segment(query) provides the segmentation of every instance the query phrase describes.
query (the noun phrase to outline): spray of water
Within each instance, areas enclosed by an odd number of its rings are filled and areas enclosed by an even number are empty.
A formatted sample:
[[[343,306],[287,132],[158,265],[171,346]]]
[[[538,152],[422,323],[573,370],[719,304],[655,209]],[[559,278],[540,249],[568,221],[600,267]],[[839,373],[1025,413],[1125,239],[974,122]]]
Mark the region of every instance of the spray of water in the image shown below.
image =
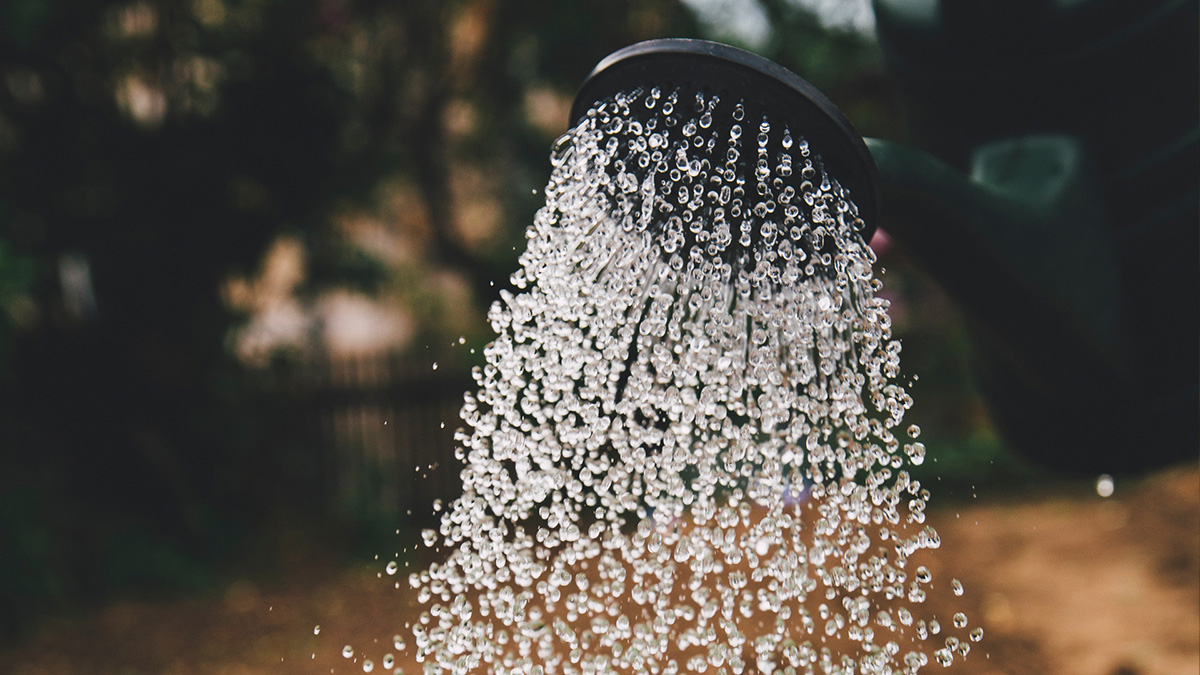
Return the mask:
[[[940,545],[937,533],[923,522],[928,493],[905,470],[925,458],[917,427],[900,428],[911,399],[898,380],[900,344],[894,340],[854,202],[800,135],[731,100],[645,88],[599,103],[554,147],[552,176],[513,283],[520,292],[504,295],[488,315],[497,335],[462,410],[463,495],[445,511],[438,531],[425,531],[426,544],[450,551],[445,561],[409,578],[426,610],[413,628],[416,652],[428,673],[914,673],[932,659],[944,665],[968,653],[972,640],[943,636],[937,620],[917,618],[932,577],[926,568],[909,569],[910,555]],[[967,630],[967,617],[956,615],[952,626]]]

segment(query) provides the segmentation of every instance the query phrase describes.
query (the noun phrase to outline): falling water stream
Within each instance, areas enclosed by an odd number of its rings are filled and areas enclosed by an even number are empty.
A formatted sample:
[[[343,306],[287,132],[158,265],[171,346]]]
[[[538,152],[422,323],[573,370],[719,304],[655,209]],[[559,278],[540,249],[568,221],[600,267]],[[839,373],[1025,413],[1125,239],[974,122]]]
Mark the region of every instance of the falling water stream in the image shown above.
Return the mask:
[[[428,673],[904,673],[964,657],[983,633],[964,616],[928,617],[921,605],[934,580],[928,569],[908,562],[913,553],[939,546],[938,533],[924,522],[928,492],[906,470],[925,459],[918,428],[901,421],[913,401],[900,381],[900,343],[894,339],[855,204],[797,129],[784,128],[736,101],[646,88],[600,102],[554,146],[553,173],[512,285],[488,315],[497,336],[475,376],[479,391],[466,396],[460,433],[463,492],[424,539],[449,555],[409,580],[425,611],[412,627],[415,652]]]

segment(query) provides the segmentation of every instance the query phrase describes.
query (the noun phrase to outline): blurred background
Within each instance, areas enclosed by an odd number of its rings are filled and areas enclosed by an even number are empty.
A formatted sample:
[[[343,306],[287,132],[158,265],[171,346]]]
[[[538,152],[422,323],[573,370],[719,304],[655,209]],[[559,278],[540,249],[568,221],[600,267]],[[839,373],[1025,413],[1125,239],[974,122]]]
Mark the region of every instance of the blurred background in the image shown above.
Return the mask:
[[[548,150],[566,126],[574,90],[602,56],[639,40],[664,36],[703,37],[746,47],[793,69],[832,98],[863,135],[906,142],[904,107],[883,65],[869,2],[855,0],[6,0],[0,4],[0,671],[61,672],[261,672],[275,656],[241,651],[229,615],[266,617],[265,596],[306,610],[296,621],[311,642],[313,615],[354,612],[379,555],[418,563],[408,543],[459,490],[453,436],[463,395],[490,335],[485,312],[513,272],[549,172]],[[910,413],[932,455],[920,474],[949,505],[983,494],[1016,509],[1030,490],[1096,500],[1096,476],[1063,479],[1013,454],[998,438],[974,386],[964,320],[942,291],[879,235],[880,270],[916,403]],[[123,631],[170,624],[171,606],[196,618],[176,631],[228,636],[229,664],[216,646],[201,657],[179,636],[163,654]],[[1182,533],[1190,533],[1193,462],[1182,470]],[[1188,539],[1182,548],[1185,575],[1196,553]],[[323,594],[300,601],[294,586]],[[1038,672],[1036,650],[1023,663]]]

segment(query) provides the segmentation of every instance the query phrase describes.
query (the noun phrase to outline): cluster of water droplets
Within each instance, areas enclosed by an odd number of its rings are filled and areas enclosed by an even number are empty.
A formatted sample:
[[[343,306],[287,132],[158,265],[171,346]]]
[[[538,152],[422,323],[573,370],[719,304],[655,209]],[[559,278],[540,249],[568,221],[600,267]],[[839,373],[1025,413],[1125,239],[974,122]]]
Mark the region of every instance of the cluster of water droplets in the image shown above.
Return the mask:
[[[924,524],[927,492],[905,469],[924,460],[917,427],[900,428],[912,400],[898,381],[900,346],[893,338],[855,205],[803,138],[737,101],[646,88],[599,103],[554,147],[552,175],[513,283],[521,292],[504,295],[488,315],[497,335],[462,410],[463,494],[444,512],[439,531],[426,531],[426,544],[449,551],[447,559],[409,578],[426,610],[413,627],[415,647],[427,673],[913,673],[931,660],[947,664],[970,650],[971,639],[940,636],[942,625],[918,611],[932,580],[927,568],[909,569],[910,555],[940,545],[936,531]],[[965,630],[967,617],[956,614],[951,625]]]

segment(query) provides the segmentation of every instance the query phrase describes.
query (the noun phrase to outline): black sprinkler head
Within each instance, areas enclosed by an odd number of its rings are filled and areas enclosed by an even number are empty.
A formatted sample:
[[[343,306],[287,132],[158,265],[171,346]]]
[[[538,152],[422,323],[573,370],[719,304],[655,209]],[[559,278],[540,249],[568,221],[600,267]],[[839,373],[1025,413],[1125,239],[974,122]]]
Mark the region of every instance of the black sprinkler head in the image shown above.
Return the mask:
[[[679,91],[681,102],[696,94],[718,96],[730,105],[742,102],[748,120],[766,116],[773,125],[780,124],[807,140],[810,149],[822,158],[827,173],[849,192],[863,224],[859,231],[864,241],[870,241],[877,225],[877,176],[875,164],[863,140],[839,109],[815,87],[787,69],[754,53],[719,43],[690,39],[657,39],[638,43],[616,51],[601,61],[584,81],[575,99],[571,113],[572,125],[581,122],[592,106],[619,93],[657,87],[666,92]],[[732,125],[733,117],[715,115],[713,125]]]

